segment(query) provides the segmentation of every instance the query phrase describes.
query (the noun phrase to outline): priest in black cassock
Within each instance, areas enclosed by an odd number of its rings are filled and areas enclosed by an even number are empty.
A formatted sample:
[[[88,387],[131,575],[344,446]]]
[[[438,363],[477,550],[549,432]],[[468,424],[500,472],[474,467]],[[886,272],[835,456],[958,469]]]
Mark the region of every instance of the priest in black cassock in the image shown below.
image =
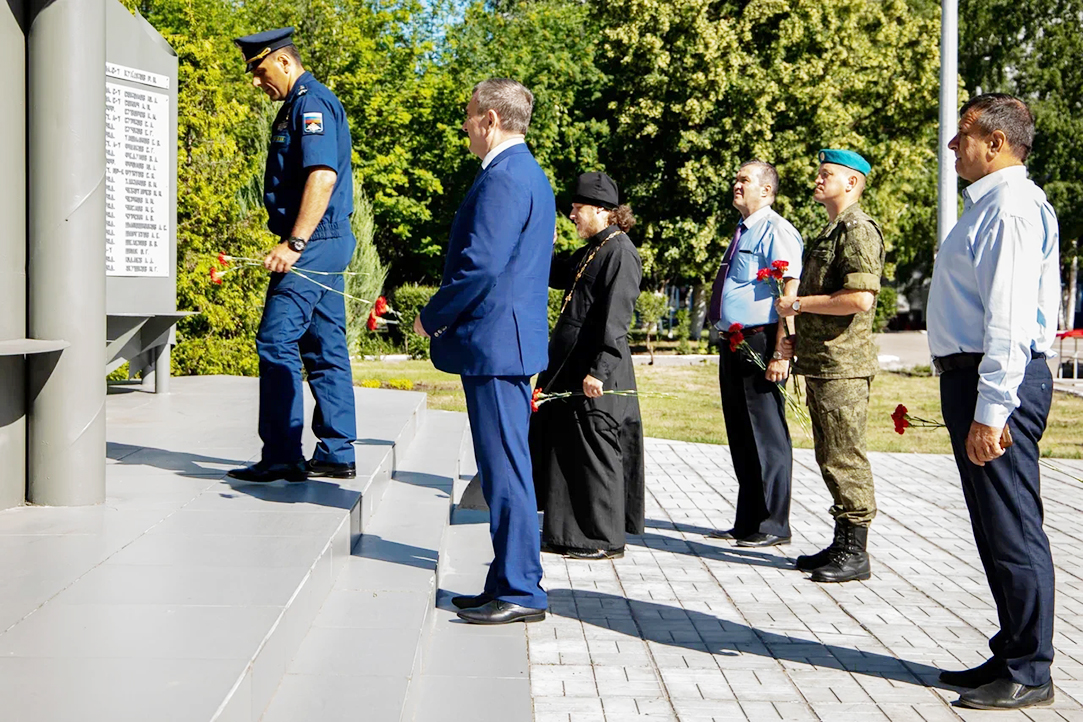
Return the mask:
[[[539,509],[544,511],[542,549],[579,559],[605,559],[623,557],[626,534],[643,534],[645,482],[642,423],[637,397],[602,393],[611,390],[636,390],[636,381],[627,337],[641,283],[641,259],[626,233],[635,223],[630,207],[620,204],[617,184],[604,173],[591,172],[579,176],[570,217],[587,243],[568,257],[553,257],[549,286],[565,291],[561,313],[549,341],[549,366],[536,380],[542,393],[579,392],[574,396],[542,402],[532,416],[529,439]]]

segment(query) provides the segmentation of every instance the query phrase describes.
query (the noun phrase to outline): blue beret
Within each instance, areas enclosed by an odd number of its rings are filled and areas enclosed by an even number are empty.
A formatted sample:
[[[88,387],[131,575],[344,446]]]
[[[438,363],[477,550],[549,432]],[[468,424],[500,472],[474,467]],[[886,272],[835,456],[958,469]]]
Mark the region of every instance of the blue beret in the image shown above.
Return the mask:
[[[282,48],[293,44],[291,37],[294,31],[294,27],[287,27],[254,34],[234,39],[235,44],[241,51],[246,67],[246,72],[252,72],[271,53]]]
[[[857,171],[867,176],[871,170],[871,166],[866,159],[856,152],[848,150],[832,149],[824,149],[819,151],[818,156],[820,163],[830,163],[840,165]]]

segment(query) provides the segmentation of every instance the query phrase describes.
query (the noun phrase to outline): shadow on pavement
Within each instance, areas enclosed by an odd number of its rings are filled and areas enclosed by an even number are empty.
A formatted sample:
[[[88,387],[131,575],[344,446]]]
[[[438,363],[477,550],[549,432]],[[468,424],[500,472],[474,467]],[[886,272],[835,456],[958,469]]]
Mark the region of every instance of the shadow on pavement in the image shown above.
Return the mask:
[[[939,670],[928,665],[881,654],[861,651],[786,635],[759,630],[737,622],[720,619],[701,612],[587,590],[556,589],[549,591],[549,612],[655,643],[723,656],[750,654],[823,668],[839,670],[920,686],[952,689],[937,681]]]
[[[736,547],[726,546],[727,542],[719,541],[708,543],[651,533],[635,536],[628,536],[625,543],[667,552],[693,555],[704,559],[756,566],[770,567],[780,569],[793,569],[792,559],[772,553]]]

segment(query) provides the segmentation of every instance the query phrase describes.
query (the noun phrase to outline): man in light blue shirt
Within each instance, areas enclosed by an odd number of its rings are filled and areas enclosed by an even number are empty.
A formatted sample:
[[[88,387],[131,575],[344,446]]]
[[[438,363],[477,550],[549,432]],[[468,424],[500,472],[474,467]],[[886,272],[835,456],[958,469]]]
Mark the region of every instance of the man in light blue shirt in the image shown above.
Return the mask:
[[[785,401],[779,386],[788,378],[792,347],[783,342],[788,334],[774,307],[776,280],[762,278],[764,270],[773,271],[773,263],[785,264],[781,283],[788,292],[796,292],[801,269],[802,239],[794,227],[771,208],[780,182],[775,167],[762,160],[750,160],[741,166],[734,179],[733,203],[742,217],[715,281],[707,317],[722,333],[719,369],[721,396],[731,456],[739,486],[733,529],[712,533],[713,538],[735,539],[738,546],[761,547],[790,543],[789,517],[792,469],[792,446],[785,416]],[[739,349],[732,334],[738,323],[747,346]]]
[[[1034,138],[1034,120],[1023,101],[1000,93],[974,97],[962,110],[958,133],[948,146],[955,152],[957,172],[972,184],[964,191],[965,211],[938,251],[928,305],[928,339],[940,380],[943,415],[950,434],[977,545],[1002,626],[990,641],[992,657],[976,669],[940,673],[941,682],[971,689],[960,696],[960,705],[980,709],[1015,709],[1052,703],[1054,693],[1050,675],[1054,610],[1054,571],[1048,540],[1042,526],[1038,443],[1044,431],[1052,398],[1052,378],[1045,359],[1055,337],[1060,291],[1058,221],[1043,192],[1028,179],[1024,164]]]

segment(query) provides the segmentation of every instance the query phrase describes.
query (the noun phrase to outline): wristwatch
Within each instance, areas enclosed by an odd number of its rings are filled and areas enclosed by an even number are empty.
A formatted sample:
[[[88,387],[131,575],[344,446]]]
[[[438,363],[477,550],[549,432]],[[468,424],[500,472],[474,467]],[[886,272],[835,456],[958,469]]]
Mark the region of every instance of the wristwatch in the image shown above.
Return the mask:
[[[293,251],[297,253],[302,253],[308,244],[308,240],[297,236],[291,236],[286,241],[287,246]]]
[[[775,350],[772,355],[772,360],[786,360],[781,351]]]
[[[800,309],[801,305],[799,298],[794,300],[792,304],[792,308],[795,313],[800,313]]]

